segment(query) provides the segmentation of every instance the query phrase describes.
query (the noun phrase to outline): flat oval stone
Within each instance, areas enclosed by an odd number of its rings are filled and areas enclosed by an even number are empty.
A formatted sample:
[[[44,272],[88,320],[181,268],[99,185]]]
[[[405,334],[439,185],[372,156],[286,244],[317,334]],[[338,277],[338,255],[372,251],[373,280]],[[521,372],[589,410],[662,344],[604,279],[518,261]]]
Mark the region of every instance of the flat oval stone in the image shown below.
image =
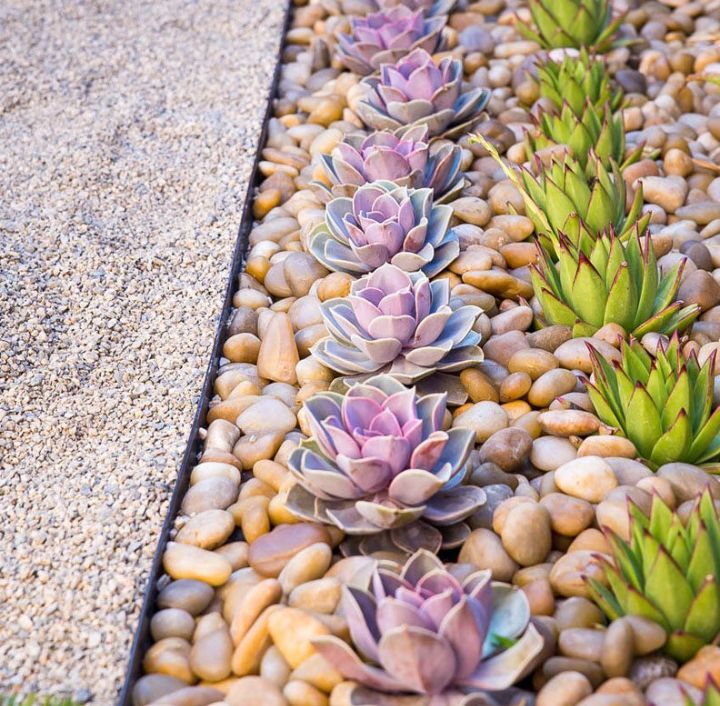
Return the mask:
[[[229,676],[231,672],[231,660],[233,652],[233,644],[228,629],[224,627],[213,631],[197,640],[193,645],[190,655],[190,663],[194,673],[202,679],[212,682],[217,682]]]
[[[178,532],[175,538],[176,542],[197,546],[203,549],[213,549],[225,543],[235,529],[235,522],[232,515],[224,509],[212,509],[200,513],[190,518]]]
[[[555,483],[559,489],[569,495],[594,503],[599,503],[619,484],[611,468],[602,458],[595,456],[586,456],[569,462],[556,469],[554,477]]]
[[[268,533],[258,538],[250,547],[248,559],[251,567],[264,576],[277,577],[293,556],[310,545],[320,542],[330,545],[331,541],[329,533],[322,525],[311,523],[298,523],[290,525],[279,525]]]
[[[297,421],[295,415],[282,401],[272,397],[267,397],[259,400],[243,411],[237,418],[237,426],[246,434],[254,434],[273,431],[289,432],[296,428]]]
[[[534,440],[530,455],[531,462],[535,468],[544,471],[553,471],[568,462],[576,458],[577,454],[577,449],[568,439],[552,436],[542,436]]]
[[[571,370],[579,370],[588,374],[592,372],[592,366],[588,349],[589,344],[600,353],[609,361],[619,361],[621,357],[619,350],[599,339],[587,337],[579,337],[567,341],[561,344],[555,349],[554,354],[560,363],[561,367]]]
[[[151,633],[155,641],[170,637],[178,637],[189,641],[192,637],[195,626],[195,621],[192,615],[188,611],[177,608],[168,608],[160,610],[154,614],[151,620]]]
[[[181,544],[174,542],[169,542],[163,556],[163,566],[168,575],[175,579],[194,579],[205,582],[211,586],[220,586],[226,582],[232,572],[232,566],[228,560],[212,552],[190,545]]]
[[[268,680],[258,676],[244,676],[233,683],[225,696],[224,701],[228,706],[261,706],[288,706],[288,703],[278,686]]]
[[[279,609],[270,616],[268,626],[273,642],[292,669],[296,668],[316,652],[311,641],[314,638],[330,634],[330,630],[325,625],[308,613],[298,609],[288,607]]]
[[[192,579],[179,579],[168,584],[158,595],[158,608],[175,608],[183,610],[195,616],[206,609],[215,595],[213,588],[203,581]]]
[[[224,510],[237,500],[239,487],[234,482],[225,477],[219,476],[200,481],[189,488],[183,500],[181,511],[185,514],[192,516],[209,510],[216,509]]]

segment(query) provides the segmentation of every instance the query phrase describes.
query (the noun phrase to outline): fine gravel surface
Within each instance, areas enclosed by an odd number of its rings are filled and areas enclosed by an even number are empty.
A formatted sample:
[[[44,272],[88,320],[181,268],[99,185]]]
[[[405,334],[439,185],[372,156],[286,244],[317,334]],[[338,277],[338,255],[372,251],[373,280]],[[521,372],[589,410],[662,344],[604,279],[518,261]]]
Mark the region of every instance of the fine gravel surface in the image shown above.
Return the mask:
[[[256,0],[156,0],[152,2],[8,0],[0,11],[0,434],[0,692],[68,693],[96,704],[112,704],[117,698],[146,580],[209,355],[279,43],[284,3]]]

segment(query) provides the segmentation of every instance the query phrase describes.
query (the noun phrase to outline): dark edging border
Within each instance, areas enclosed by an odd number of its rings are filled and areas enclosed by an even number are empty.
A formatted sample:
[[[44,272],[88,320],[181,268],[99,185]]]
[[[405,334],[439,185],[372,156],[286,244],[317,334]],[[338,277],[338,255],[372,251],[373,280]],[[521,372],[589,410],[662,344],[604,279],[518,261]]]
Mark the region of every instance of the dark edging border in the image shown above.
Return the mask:
[[[125,680],[118,701],[119,706],[133,706],[132,689],[139,678],[143,675],[142,664],[145,653],[151,644],[150,621],[156,607],[158,581],[163,573],[162,558],[174,522],[189,484],[190,474],[201,453],[200,429],[204,424],[222,351],[222,347],[227,337],[227,328],[232,307],[232,298],[237,289],[239,275],[243,268],[248,239],[254,220],[252,209],[254,191],[262,179],[259,169],[261,154],[267,140],[268,124],[273,114],[273,103],[276,98],[283,63],[282,59],[292,14],[292,0],[284,0],[285,8],[277,60],[270,86],[257,149],[251,170],[237,238],[234,246],[222,308],[217,322],[210,361],[206,370],[195,414],[166,515],[151,566],[150,573],[144,594],[141,610],[129,657]]]

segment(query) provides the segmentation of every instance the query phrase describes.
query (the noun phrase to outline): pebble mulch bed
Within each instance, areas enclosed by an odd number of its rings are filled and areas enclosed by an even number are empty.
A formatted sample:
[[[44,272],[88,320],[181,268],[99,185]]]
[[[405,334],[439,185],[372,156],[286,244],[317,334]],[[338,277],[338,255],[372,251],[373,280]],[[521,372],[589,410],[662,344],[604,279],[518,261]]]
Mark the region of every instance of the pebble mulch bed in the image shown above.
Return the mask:
[[[378,5],[374,0],[323,0],[295,6],[253,209],[255,219],[204,433],[204,447],[163,558],[164,571],[143,676],[133,688],[134,704],[265,706],[479,706],[681,706],[717,703],[712,680],[720,681],[720,545],[717,412],[715,354],[720,336],[720,17],[718,1],[614,3],[617,22],[597,37],[611,18],[543,23],[541,10],[552,3],[493,0]],[[576,50],[540,49],[548,33],[565,42],[588,28],[597,58]],[[555,2],[556,8],[583,7],[604,8],[604,3]],[[562,77],[553,100],[552,72]]]

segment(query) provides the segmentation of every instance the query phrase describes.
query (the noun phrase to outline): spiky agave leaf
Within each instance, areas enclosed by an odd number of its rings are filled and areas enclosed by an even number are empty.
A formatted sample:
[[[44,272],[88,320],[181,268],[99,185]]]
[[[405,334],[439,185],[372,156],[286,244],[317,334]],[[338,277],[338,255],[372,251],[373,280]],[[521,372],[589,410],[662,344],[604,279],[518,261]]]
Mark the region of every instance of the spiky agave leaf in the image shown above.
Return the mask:
[[[642,145],[625,155],[625,134],[621,115],[612,111],[607,102],[598,108],[587,100],[581,112],[578,113],[565,101],[557,114],[543,113],[535,133],[527,132],[526,147],[528,159],[532,159],[537,152],[555,145],[566,145],[573,156],[590,177],[595,175],[595,166],[590,157],[591,153],[597,156],[602,163],[606,164],[611,160],[619,165],[620,170],[637,161],[642,153]]]
[[[613,38],[622,21],[622,17],[612,20],[612,8],[608,0],[529,0],[529,7],[533,21],[534,28],[520,22],[516,25],[523,36],[537,42],[543,49],[550,49],[568,47],[577,48],[586,47],[601,52],[609,50],[613,43]]]
[[[595,581],[590,582],[590,594],[611,619],[624,615],[641,615],[661,625],[668,635],[665,650],[671,657],[682,662],[691,659],[703,645],[710,644],[720,636],[720,518],[709,490],[698,499],[686,525],[657,495],[653,499],[650,515],[646,515],[630,500],[631,531],[629,541],[606,529],[613,557],[607,568],[608,588]]]
[[[584,47],[578,57],[566,54],[560,62],[549,59],[537,63],[537,68],[540,96],[551,101],[559,112],[566,103],[576,116],[582,116],[585,107],[588,103],[598,111],[602,111],[607,104],[613,113],[619,109],[622,102],[622,90],[611,88],[610,79],[604,60],[591,55]]]
[[[643,197],[641,187],[637,190],[629,212],[625,213],[626,187],[619,169],[611,159],[607,168],[591,150],[587,163],[589,176],[573,156],[555,157],[547,168],[537,161],[537,175],[523,167],[518,173],[506,164],[492,144],[480,135],[473,135],[470,141],[482,143],[523,195],[527,215],[531,220],[544,248],[553,254],[558,246],[561,234],[584,253],[589,253],[598,235],[612,228],[620,240],[627,240],[633,231],[644,232],[649,222],[649,214],[642,215]]]
[[[720,408],[712,409],[715,355],[713,354],[701,367],[694,352],[687,356],[682,351],[678,337],[675,333],[667,346],[659,345],[655,358],[649,355],[637,340],[622,344],[622,361],[609,363],[594,349],[590,350],[595,382],[587,382],[588,393],[598,415],[602,421],[616,428],[634,443],[640,455],[653,467],[676,461],[698,464],[714,462],[720,458]]]
[[[700,312],[696,304],[685,307],[674,299],[680,284],[682,265],[664,274],[657,265],[649,234],[640,236],[636,231],[625,244],[611,231],[598,236],[586,253],[561,234],[556,249],[557,262],[540,245],[538,261],[531,266],[531,279],[536,296],[543,309],[543,318],[546,323],[573,326],[573,336],[591,336],[600,328],[609,323],[615,323],[631,334],[639,336],[651,331],[668,334],[687,328]],[[643,406],[644,393],[640,390],[629,404]]]

